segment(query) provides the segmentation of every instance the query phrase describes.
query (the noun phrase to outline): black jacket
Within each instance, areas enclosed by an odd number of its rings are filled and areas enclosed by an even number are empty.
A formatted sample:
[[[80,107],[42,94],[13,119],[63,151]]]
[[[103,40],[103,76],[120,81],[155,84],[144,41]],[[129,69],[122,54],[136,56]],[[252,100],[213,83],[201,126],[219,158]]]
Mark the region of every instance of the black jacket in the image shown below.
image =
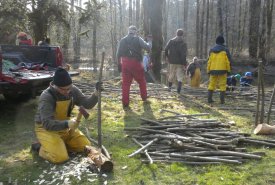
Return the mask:
[[[186,65],[187,63],[186,59],[187,51],[187,45],[184,41],[182,37],[176,37],[172,39],[170,39],[165,48],[165,57],[167,57],[169,61],[170,64],[177,64]]]

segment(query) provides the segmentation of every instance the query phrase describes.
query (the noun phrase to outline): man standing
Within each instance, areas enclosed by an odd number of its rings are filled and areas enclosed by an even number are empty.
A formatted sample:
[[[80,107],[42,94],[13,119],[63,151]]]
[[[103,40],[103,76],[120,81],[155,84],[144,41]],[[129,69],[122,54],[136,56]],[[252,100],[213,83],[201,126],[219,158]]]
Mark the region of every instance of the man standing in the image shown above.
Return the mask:
[[[35,132],[41,146],[37,145],[38,143],[32,146],[35,150],[39,152],[39,156],[53,163],[63,163],[69,159],[68,152],[84,152],[85,145],[92,145],[88,139],[81,131],[77,129],[79,122],[70,115],[74,105],[81,106],[87,108],[91,108],[95,106],[98,99],[97,94],[97,90],[102,88],[102,83],[97,82],[95,92],[90,96],[85,96],[80,89],[73,85],[71,78],[67,71],[64,69],[59,67],[55,72],[53,79],[53,81],[47,89],[43,91],[39,99],[38,109],[35,118]]]
[[[120,40],[117,51],[117,56],[118,68],[119,72],[122,72],[122,100],[123,108],[129,108],[129,97],[130,87],[132,83],[133,79],[139,84],[140,92],[141,97],[143,101],[147,101],[147,95],[146,82],[144,72],[144,68],[142,62],[142,49],[146,49],[149,53],[150,49],[150,45],[144,41],[141,37],[137,36],[137,28],[134,26],[130,26],[128,30],[128,35],[127,35]]]
[[[187,45],[184,41],[183,35],[184,33],[182,29],[178,29],[176,32],[176,37],[175,37],[168,42],[165,48],[165,57],[167,61],[169,64],[169,72],[168,81],[169,91],[171,91],[172,86],[175,75],[178,82],[177,93],[180,93],[182,86],[182,82],[184,75],[184,71],[186,67],[187,63],[186,59],[187,51]]]
[[[223,104],[225,103],[225,94],[226,88],[227,74],[230,73],[231,69],[230,65],[231,57],[229,52],[227,48],[225,47],[224,42],[225,42],[224,37],[220,35],[216,39],[216,45],[211,49],[210,49],[208,61],[207,66],[207,72],[210,76],[208,88],[208,103],[213,103],[212,96],[217,84],[219,85],[220,91],[220,103]]]

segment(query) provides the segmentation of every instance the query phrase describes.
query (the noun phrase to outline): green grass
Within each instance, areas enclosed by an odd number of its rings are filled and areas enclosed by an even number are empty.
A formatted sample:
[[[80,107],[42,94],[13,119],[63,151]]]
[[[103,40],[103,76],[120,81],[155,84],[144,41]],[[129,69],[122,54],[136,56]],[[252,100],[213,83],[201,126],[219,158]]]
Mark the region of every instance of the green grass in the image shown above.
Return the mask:
[[[206,116],[206,118],[216,118],[226,122],[233,120],[237,123],[233,128],[243,132],[250,132],[253,127],[253,118],[251,114],[245,115],[238,115],[232,111],[220,111],[214,107],[210,107],[199,100],[194,104],[195,100],[191,100],[184,99],[180,102],[177,98],[161,101],[152,97],[149,104],[143,104],[139,96],[131,95],[131,103],[132,111],[124,112],[121,105],[121,101],[116,96],[102,99],[102,120],[103,144],[111,154],[114,165],[114,170],[107,177],[98,177],[94,184],[101,184],[107,179],[108,184],[127,185],[166,185],[168,184],[175,185],[270,185],[275,184],[275,150],[262,147],[248,147],[252,151],[266,151],[266,155],[261,161],[251,160],[244,164],[240,165],[215,165],[193,166],[176,163],[158,163],[150,165],[142,163],[139,155],[128,159],[128,155],[139,147],[130,140],[129,133],[124,131],[124,127],[130,127],[139,126],[141,122],[140,118],[155,119],[169,115],[169,113],[161,113],[160,109],[169,109],[181,113],[190,113],[209,112],[211,116]],[[0,99],[0,109],[1,113],[0,128],[0,182],[7,182],[10,177],[13,181],[17,178],[18,184],[32,184],[45,170],[49,170],[53,165],[48,163],[29,152],[31,142],[34,141],[33,126],[34,126],[33,119],[37,104],[37,99],[14,106],[7,104]],[[82,121],[80,129],[88,128],[93,138],[97,138],[97,112],[95,107],[90,113],[90,119]],[[90,184],[84,175],[81,181],[71,176],[71,184]],[[51,179],[50,176],[45,175],[45,179]],[[77,115],[77,110],[74,110],[74,114]]]

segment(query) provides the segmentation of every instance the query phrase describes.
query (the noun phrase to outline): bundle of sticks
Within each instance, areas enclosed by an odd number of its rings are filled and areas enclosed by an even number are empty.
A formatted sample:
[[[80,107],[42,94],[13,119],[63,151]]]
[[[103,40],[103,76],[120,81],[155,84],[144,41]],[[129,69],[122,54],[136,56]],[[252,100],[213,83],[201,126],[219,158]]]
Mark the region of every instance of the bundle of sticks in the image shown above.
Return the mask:
[[[251,145],[271,147],[275,147],[275,140],[259,139],[253,138],[248,134],[230,130],[230,125],[221,122],[215,119],[204,119],[199,117],[208,115],[207,113],[197,114],[181,114],[166,110],[161,111],[172,112],[174,116],[164,117],[156,121],[157,120],[142,119],[145,123],[139,127],[128,127],[124,130],[131,133],[129,134],[134,142],[141,147],[127,157],[132,157],[138,154],[141,154],[143,162],[151,163],[156,162],[181,162],[181,163],[198,165],[203,164],[218,164],[223,163],[240,164],[250,159],[259,160],[266,154],[263,152],[250,152],[244,147],[247,145]]]

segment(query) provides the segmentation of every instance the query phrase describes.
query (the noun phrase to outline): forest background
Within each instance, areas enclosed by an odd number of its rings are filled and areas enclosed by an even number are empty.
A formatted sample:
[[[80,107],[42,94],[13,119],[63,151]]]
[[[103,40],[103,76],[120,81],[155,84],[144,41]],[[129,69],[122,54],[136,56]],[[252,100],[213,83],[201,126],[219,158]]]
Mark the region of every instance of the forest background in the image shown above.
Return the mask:
[[[153,70],[157,78],[160,78],[161,62],[162,51],[168,40],[174,37],[176,29],[183,28],[185,32],[185,38],[188,45],[188,49],[189,59],[195,56],[206,59],[211,46],[215,45],[215,39],[218,35],[223,34],[226,40],[226,44],[229,48],[231,53],[236,61],[247,60],[253,65],[257,65],[257,60],[263,60],[264,64],[271,64],[274,57],[272,51],[274,47],[274,27],[273,13],[274,0],[232,0],[228,1],[220,0],[61,0],[57,1],[51,0],[0,0],[0,40],[1,44],[15,44],[16,34],[20,31],[26,32],[32,36],[35,44],[47,36],[51,38],[51,44],[61,46],[64,54],[65,61],[69,63],[76,63],[84,60],[90,62],[95,68],[98,63],[99,54],[104,48],[107,54],[109,63],[116,65],[115,56],[116,49],[118,42],[127,32],[128,26],[133,24],[138,27],[140,36],[144,38],[149,34],[153,36],[153,50],[151,54],[151,59],[154,65]]]

